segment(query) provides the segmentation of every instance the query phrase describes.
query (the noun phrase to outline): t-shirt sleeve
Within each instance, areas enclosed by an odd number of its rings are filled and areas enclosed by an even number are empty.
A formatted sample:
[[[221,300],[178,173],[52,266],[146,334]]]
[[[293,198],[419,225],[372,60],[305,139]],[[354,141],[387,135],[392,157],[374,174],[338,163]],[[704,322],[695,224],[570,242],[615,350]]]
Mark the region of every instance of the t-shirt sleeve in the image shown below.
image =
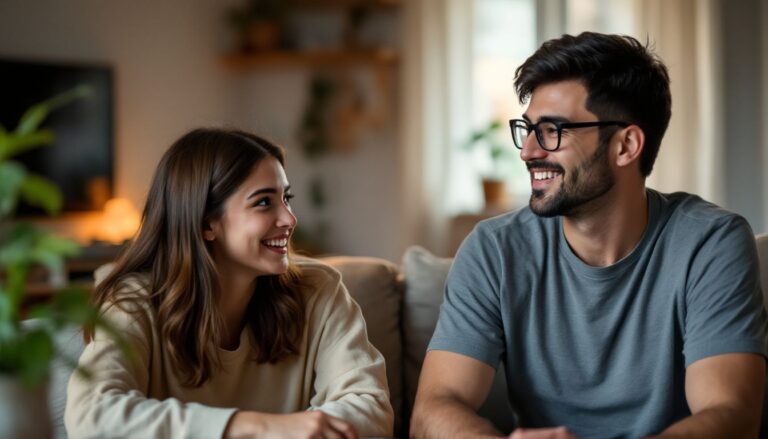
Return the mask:
[[[753,234],[747,222],[741,217],[734,215],[727,218],[722,225],[713,228],[703,241],[691,264],[686,287],[686,309],[684,343],[683,351],[686,367],[696,361],[711,356],[729,353],[754,353],[766,356],[765,338],[766,330],[766,318],[759,278],[759,263]]]
[[[498,251],[498,246],[491,235],[480,224],[464,241],[457,254],[447,278],[445,288],[445,294],[436,328],[427,350],[442,350],[460,354],[474,358],[496,368],[500,361],[505,347],[502,319],[500,310],[501,260]]]
[[[146,313],[126,311],[112,305],[105,312],[106,318],[131,347],[132,357],[127,357],[110,335],[101,330],[96,331],[93,340],[86,346],[78,364],[94,374],[89,380],[75,372],[70,379],[67,394],[67,405],[65,411],[65,423],[69,438],[107,437],[164,437],[197,438],[221,437],[235,409],[212,407],[196,403],[183,402],[175,398],[160,400],[145,397],[150,381],[151,345],[151,325]]]

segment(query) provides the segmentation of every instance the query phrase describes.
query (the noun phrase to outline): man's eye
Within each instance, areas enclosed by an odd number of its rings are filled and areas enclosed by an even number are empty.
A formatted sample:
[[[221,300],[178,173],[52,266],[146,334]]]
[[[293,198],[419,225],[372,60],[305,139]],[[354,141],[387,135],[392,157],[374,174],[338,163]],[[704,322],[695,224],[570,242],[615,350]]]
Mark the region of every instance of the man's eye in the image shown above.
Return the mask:
[[[550,136],[557,135],[558,130],[555,126],[547,125],[541,127],[541,130],[545,135]]]

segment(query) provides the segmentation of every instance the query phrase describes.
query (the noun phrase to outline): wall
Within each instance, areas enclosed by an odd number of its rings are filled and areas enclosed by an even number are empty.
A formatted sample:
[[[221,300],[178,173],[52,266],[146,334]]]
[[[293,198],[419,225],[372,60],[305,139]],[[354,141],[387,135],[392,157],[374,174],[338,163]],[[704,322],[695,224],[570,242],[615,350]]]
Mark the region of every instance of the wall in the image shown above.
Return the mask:
[[[141,208],[156,163],[170,143],[190,128],[202,125],[230,125],[254,130],[283,144],[289,150],[289,174],[296,190],[296,211],[302,223],[313,224],[312,211],[306,201],[304,173],[314,166],[301,160],[294,129],[303,109],[306,73],[300,69],[269,74],[236,72],[223,67],[218,57],[230,46],[230,33],[224,21],[224,11],[239,0],[166,0],[159,2],[144,0],[119,1],[79,0],[3,0],[0,4],[0,56],[38,59],[108,63],[115,67],[116,107],[115,195],[129,198]],[[397,190],[396,130],[391,120],[386,126],[363,137],[357,150],[324,163],[321,172],[329,181],[328,222],[334,225],[326,238],[331,250],[338,253],[377,256],[398,260],[402,249],[398,238]],[[71,232],[71,221],[58,221],[54,226]]]

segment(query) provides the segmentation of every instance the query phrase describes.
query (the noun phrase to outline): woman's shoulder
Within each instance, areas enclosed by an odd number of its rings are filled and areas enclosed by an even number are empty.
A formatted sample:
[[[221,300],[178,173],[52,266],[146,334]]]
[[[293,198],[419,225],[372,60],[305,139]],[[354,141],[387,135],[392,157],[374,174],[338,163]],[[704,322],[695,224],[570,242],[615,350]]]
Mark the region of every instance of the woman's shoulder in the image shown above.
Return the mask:
[[[314,286],[316,288],[321,288],[325,286],[333,286],[338,285],[341,281],[341,275],[336,269],[325,263],[317,259],[303,256],[298,256],[294,258],[294,262],[299,270],[303,284]]]

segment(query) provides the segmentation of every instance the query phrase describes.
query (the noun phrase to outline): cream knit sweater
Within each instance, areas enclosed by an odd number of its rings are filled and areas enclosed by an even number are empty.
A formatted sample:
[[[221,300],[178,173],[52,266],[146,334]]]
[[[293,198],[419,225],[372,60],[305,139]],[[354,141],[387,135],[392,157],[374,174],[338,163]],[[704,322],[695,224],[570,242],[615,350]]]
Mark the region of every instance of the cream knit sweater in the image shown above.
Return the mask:
[[[138,313],[128,313],[112,306],[105,314],[133,346],[137,362],[130,362],[105,333],[97,331],[93,342],[87,344],[79,363],[96,373],[90,381],[74,373],[69,382],[65,420],[69,437],[194,438],[220,438],[231,416],[239,409],[275,413],[287,413],[317,409],[352,423],[360,436],[392,436],[393,413],[389,401],[383,356],[367,341],[365,322],[358,306],[351,298],[334,269],[313,260],[300,260],[299,264],[304,277],[314,288],[304,291],[306,310],[306,327],[299,354],[274,364],[257,364],[252,358],[250,327],[243,330],[239,347],[234,351],[219,350],[224,368],[199,388],[183,387],[163,347],[154,313],[145,304]],[[133,287],[140,287],[142,279],[136,279]]]

